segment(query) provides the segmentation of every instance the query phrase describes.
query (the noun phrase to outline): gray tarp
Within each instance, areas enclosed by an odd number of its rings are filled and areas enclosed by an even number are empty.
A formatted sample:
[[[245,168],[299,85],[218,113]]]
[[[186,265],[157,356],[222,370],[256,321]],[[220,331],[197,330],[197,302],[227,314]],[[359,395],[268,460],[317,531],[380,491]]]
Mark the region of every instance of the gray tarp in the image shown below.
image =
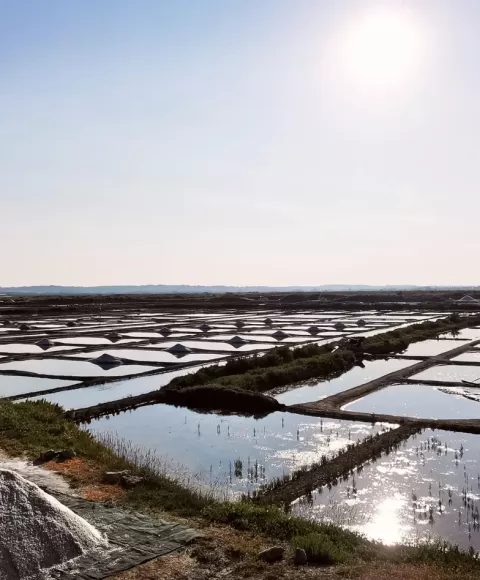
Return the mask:
[[[62,570],[51,571],[52,578],[84,580],[100,580],[114,574],[128,569],[160,556],[179,550],[200,534],[196,531],[177,524],[161,520],[153,519],[138,513],[84,500],[80,498],[55,493],[54,496],[65,505],[94,526],[101,532],[107,535],[110,545],[110,549],[83,556],[75,560]]]

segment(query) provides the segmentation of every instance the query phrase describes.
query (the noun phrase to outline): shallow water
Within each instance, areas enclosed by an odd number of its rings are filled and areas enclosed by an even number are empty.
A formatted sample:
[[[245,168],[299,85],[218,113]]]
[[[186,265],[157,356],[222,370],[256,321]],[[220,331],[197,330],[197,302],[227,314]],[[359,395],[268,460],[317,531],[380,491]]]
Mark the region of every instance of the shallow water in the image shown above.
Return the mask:
[[[171,461],[187,467],[190,471],[201,474],[207,482],[220,482],[231,487],[236,491],[246,491],[271,478],[280,476],[302,466],[319,460],[323,454],[328,455],[354,441],[384,428],[384,426],[342,421],[325,420],[278,412],[258,420],[251,418],[196,413],[187,409],[164,405],[154,405],[119,415],[94,421],[87,427],[95,432],[108,432],[130,441],[135,445],[154,450],[160,456],[168,455]],[[243,469],[235,475],[235,460],[240,460]]]
[[[410,377],[412,379],[431,380],[446,381],[459,382],[462,380],[472,381],[480,377],[480,366],[448,365],[437,365]]]
[[[462,397],[445,393],[433,386],[409,384],[399,384],[390,386],[364,397],[345,406],[346,410],[369,413],[401,415],[422,418],[449,419],[467,419],[480,418],[480,404],[467,400]]]
[[[480,338],[480,328],[465,328],[467,329],[462,329],[459,333],[455,335],[455,338],[462,339],[475,340],[479,340]],[[451,333],[447,333],[449,334],[440,335],[440,336],[449,338],[453,337]]]
[[[70,381],[55,379],[37,378],[33,377],[17,376],[0,375],[0,397],[8,397],[33,392],[76,384],[79,381]]]
[[[0,352],[4,353],[13,354],[40,354],[45,351],[41,348],[35,344],[21,343],[12,343],[8,344],[0,344]]]
[[[402,355],[415,356],[434,356],[454,349],[465,345],[464,341],[446,340],[436,340],[432,339],[410,344],[406,350],[401,353]]]
[[[322,493],[314,492],[309,498],[303,497],[292,505],[294,513],[319,520],[330,519],[375,540],[389,544],[426,539],[430,536],[439,536],[467,550],[471,545],[476,550],[480,550],[480,535],[477,525],[473,526],[473,520],[480,506],[480,468],[478,464],[480,453],[480,436],[442,431],[427,430],[404,443],[399,450],[373,463],[366,465],[361,472],[331,488],[322,487]]]
[[[160,334],[156,332],[121,332],[122,336],[126,337],[137,338],[161,338]]]
[[[41,359],[37,360],[32,360],[18,361],[0,364],[0,370],[15,370],[55,376],[78,376],[91,377],[114,376],[119,376],[144,372],[155,369],[156,367],[143,366],[137,365],[122,365],[108,369],[103,369],[99,366],[89,362],[55,359]]]
[[[108,344],[112,344],[110,340],[106,338],[102,337],[93,337],[84,336],[80,337],[74,337],[58,338],[54,341],[61,344],[67,344],[78,345],[82,346],[85,345]]]
[[[44,399],[50,402],[58,404],[68,409],[76,409],[95,405],[127,397],[133,395],[138,395],[152,391],[166,385],[174,378],[178,376],[182,376],[197,371],[200,367],[185,369],[143,377],[91,386],[83,388],[30,398],[34,400]],[[42,380],[49,381],[49,379],[39,379]]]
[[[136,361],[140,361],[162,363],[179,363],[208,360],[212,360],[217,358],[221,358],[225,355],[201,353],[194,353],[179,357],[167,352],[157,349],[140,348],[138,349],[125,349],[99,350],[87,353],[81,353],[71,356],[84,359],[84,358],[93,359],[104,353],[111,355],[118,358]]]
[[[457,356],[450,360],[458,361],[462,361],[480,363],[480,351],[476,350],[478,351],[467,352]],[[478,368],[479,374],[480,376],[480,365]]]
[[[231,334],[223,334],[214,336],[215,340],[218,341],[226,342],[232,339],[234,336],[238,336],[242,338],[247,341],[271,342],[278,346],[278,341],[272,337],[267,335],[243,334],[238,333],[238,334],[233,333]]]
[[[235,347],[234,345],[224,342],[204,341],[192,341],[186,340],[181,343],[186,347],[192,349],[223,351],[231,353],[266,349],[274,348],[274,345],[270,344],[245,344],[239,347]],[[142,345],[141,348],[149,348],[168,349],[177,343],[173,341],[169,341],[164,343],[157,343],[150,345]]]
[[[388,360],[378,360],[365,363],[365,369],[357,366],[340,376],[329,381],[310,381],[306,384],[274,396],[280,402],[287,405],[309,402],[313,402],[357,386],[392,372],[405,368],[414,364],[414,361],[410,361],[395,359]]]

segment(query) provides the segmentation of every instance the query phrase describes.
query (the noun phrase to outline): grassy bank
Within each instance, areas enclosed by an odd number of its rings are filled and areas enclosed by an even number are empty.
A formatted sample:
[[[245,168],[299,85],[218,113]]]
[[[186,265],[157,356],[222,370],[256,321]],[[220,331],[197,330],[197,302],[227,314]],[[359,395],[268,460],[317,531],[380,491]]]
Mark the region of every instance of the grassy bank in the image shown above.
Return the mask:
[[[298,358],[267,368],[255,368],[240,374],[228,375],[219,377],[211,384],[226,387],[261,393],[279,387],[317,377],[327,378],[347,371],[356,364],[357,358],[355,354],[347,350],[340,349],[334,352],[326,352],[305,358]],[[183,384],[174,379],[164,390],[180,390],[184,388]]]
[[[169,386],[177,389],[206,384],[211,382],[220,383],[227,377],[232,377],[231,382],[235,382],[233,377],[251,373],[255,373],[260,374],[274,367],[279,367],[296,361],[300,361],[327,354],[333,350],[334,346],[331,344],[320,346],[316,344],[305,345],[305,346],[293,349],[284,346],[275,348],[262,355],[255,354],[230,360],[224,365],[215,365],[197,370],[197,372],[173,379]]]
[[[164,516],[166,511],[176,517],[189,518],[190,524],[199,526],[222,525],[250,533],[253,552],[257,543],[256,537],[268,544],[280,543],[292,551],[297,547],[305,548],[310,557],[310,561],[325,565],[369,563],[372,567],[384,562],[423,564],[441,566],[460,574],[459,578],[468,578],[470,573],[478,567],[478,561],[463,553],[441,544],[429,546],[388,548],[368,541],[353,533],[331,524],[323,524],[292,516],[271,505],[258,505],[250,501],[227,502],[219,501],[210,493],[201,490],[191,482],[184,480],[183,484],[158,471],[150,453],[140,454],[134,449],[115,439],[105,440],[103,444],[96,440],[87,432],[65,419],[61,408],[44,402],[28,402],[15,404],[7,401],[0,401],[0,448],[13,456],[26,456],[32,459],[48,449],[72,449],[85,462],[95,464],[101,472],[120,469],[129,469],[145,478],[144,482],[134,489],[128,490],[120,500],[124,505]]]

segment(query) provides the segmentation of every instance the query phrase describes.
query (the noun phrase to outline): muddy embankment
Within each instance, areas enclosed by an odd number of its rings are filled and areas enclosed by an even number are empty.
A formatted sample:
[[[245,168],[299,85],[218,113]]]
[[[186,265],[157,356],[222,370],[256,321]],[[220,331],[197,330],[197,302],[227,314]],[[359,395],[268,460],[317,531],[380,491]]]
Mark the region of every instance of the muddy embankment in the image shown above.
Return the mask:
[[[225,388],[213,385],[201,385],[194,387],[190,387],[178,390],[165,387],[156,391],[101,404],[83,409],[65,411],[66,418],[77,422],[88,422],[93,419],[107,415],[117,414],[123,411],[130,410],[149,405],[162,403],[176,406],[187,407],[194,410],[243,414],[248,415],[264,415],[271,412],[283,410],[287,407],[272,397],[265,395],[233,388]]]

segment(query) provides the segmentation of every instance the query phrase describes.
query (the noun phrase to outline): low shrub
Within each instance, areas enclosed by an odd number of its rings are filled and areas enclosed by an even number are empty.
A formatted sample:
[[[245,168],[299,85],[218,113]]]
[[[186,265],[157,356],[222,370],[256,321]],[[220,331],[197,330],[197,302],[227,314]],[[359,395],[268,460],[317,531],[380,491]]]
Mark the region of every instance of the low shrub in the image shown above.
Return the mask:
[[[285,406],[272,397],[267,396],[262,394],[232,387],[225,387],[221,385],[201,385],[193,387],[189,387],[182,389],[178,389],[166,388],[162,390],[165,403],[200,409],[218,409],[235,411],[255,414],[271,412],[283,409]]]
[[[292,546],[295,548],[301,548],[305,550],[307,557],[309,563],[315,563],[325,565],[330,565],[344,563],[349,560],[348,545],[346,547],[341,543],[335,543],[327,536],[316,533],[311,533],[306,535],[293,537]]]

